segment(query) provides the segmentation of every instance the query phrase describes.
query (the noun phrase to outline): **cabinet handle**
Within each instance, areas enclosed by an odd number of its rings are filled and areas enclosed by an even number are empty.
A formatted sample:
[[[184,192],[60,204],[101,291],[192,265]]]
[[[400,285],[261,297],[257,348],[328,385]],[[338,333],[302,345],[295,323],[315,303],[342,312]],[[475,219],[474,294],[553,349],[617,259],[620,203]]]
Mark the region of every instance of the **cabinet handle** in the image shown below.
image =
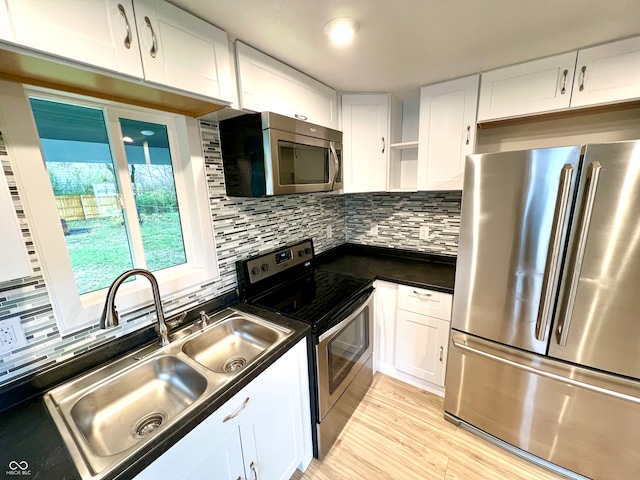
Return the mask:
[[[432,294],[428,293],[422,293],[415,290],[413,290],[413,292],[417,297],[422,298],[428,298],[432,296]]]
[[[253,472],[254,476],[254,480],[258,480],[258,476],[255,463],[253,462],[250,463],[250,468]]]
[[[443,346],[440,346],[440,350],[439,361],[442,362],[443,362]]]
[[[294,114],[295,117],[300,120],[306,121],[308,117],[304,115],[300,114]]]
[[[125,38],[124,41],[124,46],[128,49],[130,49],[131,43],[131,30],[127,15],[125,10],[122,4],[118,4],[118,8],[119,12],[124,19],[125,21],[127,33]]]
[[[566,92],[566,82],[568,73],[568,69],[565,69],[563,72],[563,80],[561,90],[561,94],[565,94]]]
[[[466,130],[467,130],[466,137],[466,145],[469,145],[470,141],[470,125],[467,125]]]
[[[382,148],[381,153],[385,153],[386,146],[385,142],[385,138],[383,136],[382,138]]]
[[[144,18],[146,26],[150,29],[152,37],[152,46],[149,52],[152,58],[156,58],[157,52],[157,41],[155,33],[152,25],[150,20],[148,16],[145,16]]]
[[[243,402],[241,406],[234,412],[228,415],[223,419],[223,423],[224,423],[238,416],[246,407],[250,399],[248,396]]]
[[[586,66],[582,66],[581,71],[581,78],[580,82],[579,91],[583,91],[584,89],[584,85],[586,77],[586,71],[587,67]]]

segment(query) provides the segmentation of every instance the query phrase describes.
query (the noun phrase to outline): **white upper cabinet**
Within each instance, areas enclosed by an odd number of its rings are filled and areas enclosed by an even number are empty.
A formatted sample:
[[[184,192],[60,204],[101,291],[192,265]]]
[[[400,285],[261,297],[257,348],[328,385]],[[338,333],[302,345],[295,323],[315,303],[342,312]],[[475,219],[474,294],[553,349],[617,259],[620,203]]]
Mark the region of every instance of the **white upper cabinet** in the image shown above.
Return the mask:
[[[571,100],[571,107],[577,107],[631,100],[640,98],[640,36],[629,39],[585,49],[578,52],[575,80]]]
[[[0,249],[0,282],[2,282],[24,277],[31,275],[31,270],[28,256],[23,236],[17,218],[14,206],[1,164],[0,165],[0,225],[2,225],[2,233],[0,233],[0,243],[2,246]]]
[[[344,193],[351,193],[386,191],[389,156],[390,123],[389,118],[390,102],[391,96],[386,94],[355,94],[341,96],[341,102],[343,141]]]
[[[495,70],[482,74],[478,112],[478,122],[565,109],[569,107],[576,59],[576,52],[571,52],[528,62]]]
[[[12,28],[6,1],[0,1],[0,40],[11,42],[15,43],[15,35]]]
[[[231,103],[235,98],[227,36],[224,31],[162,0],[70,0],[52,1],[30,0],[8,0],[0,3],[0,39],[33,50],[83,64],[141,79],[187,92]]]
[[[467,155],[474,153],[476,130],[476,111],[478,96],[479,75],[472,76],[421,88],[420,104],[418,163],[418,190],[461,190],[463,184],[465,160]]]
[[[6,0],[6,5],[0,5],[0,37],[4,40],[14,42],[24,47],[132,76],[142,78],[143,74],[136,30],[134,12],[131,0],[68,0],[62,1],[20,0]],[[6,29],[8,23],[10,28]]]
[[[146,80],[225,101],[233,101],[233,87],[227,37],[225,32],[210,24],[162,0],[135,0],[136,25],[140,41],[140,48]]]
[[[241,108],[258,112],[269,111],[296,118],[320,125],[335,129],[338,125],[337,104],[337,94],[335,90],[237,40],[235,44],[238,73],[240,104]]]
[[[499,69],[482,74],[478,114],[478,122],[557,111],[640,99],[640,36],[581,50]]]

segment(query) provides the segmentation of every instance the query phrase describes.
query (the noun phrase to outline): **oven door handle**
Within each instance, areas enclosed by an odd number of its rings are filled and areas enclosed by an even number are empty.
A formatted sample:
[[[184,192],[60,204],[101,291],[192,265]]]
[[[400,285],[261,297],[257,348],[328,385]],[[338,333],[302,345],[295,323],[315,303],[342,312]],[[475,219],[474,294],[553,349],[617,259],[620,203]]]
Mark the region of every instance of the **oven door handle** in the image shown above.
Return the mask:
[[[361,313],[367,305],[374,288],[370,287],[360,295],[336,316],[341,318],[335,325],[318,337],[318,345],[332,336],[343,328],[343,323],[348,322]],[[350,312],[346,317],[342,317],[346,311]]]

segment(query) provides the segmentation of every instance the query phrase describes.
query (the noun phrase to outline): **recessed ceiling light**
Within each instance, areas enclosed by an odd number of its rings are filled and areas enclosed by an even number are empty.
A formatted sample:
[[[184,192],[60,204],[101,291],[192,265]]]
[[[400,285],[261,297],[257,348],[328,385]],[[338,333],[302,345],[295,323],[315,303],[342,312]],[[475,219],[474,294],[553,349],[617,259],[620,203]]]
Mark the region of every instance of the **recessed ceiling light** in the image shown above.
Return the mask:
[[[151,130],[142,130],[140,133],[143,135],[147,136],[151,136],[155,134],[155,132]]]
[[[324,31],[331,39],[335,44],[345,44],[350,42],[359,28],[359,24],[355,19],[346,17],[331,19],[324,27]]]
[[[126,136],[122,138],[123,142],[129,143],[133,143],[134,141],[131,137],[127,136]]]

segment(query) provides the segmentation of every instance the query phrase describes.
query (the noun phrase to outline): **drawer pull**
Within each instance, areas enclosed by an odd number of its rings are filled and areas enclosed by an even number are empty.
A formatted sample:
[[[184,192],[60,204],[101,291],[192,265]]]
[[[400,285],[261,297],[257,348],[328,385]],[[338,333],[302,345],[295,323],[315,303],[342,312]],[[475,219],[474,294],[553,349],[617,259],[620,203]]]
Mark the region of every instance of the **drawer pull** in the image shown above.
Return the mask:
[[[415,290],[413,290],[413,292],[417,297],[422,298],[428,298],[432,297],[432,294],[428,293],[422,293]]]
[[[248,396],[243,402],[241,406],[234,412],[228,415],[223,419],[223,424],[239,415],[246,407],[250,399]]]

